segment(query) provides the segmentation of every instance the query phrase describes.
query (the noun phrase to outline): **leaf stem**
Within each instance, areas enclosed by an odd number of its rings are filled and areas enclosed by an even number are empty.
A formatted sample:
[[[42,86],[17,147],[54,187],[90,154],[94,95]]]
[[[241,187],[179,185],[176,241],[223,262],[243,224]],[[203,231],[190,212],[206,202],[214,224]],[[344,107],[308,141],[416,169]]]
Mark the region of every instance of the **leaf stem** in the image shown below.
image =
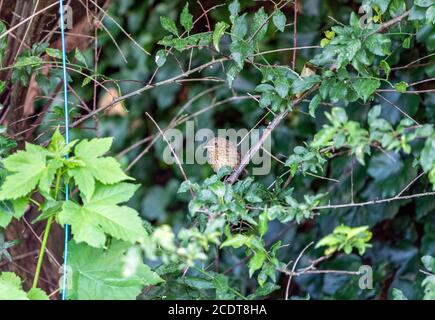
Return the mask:
[[[39,277],[46,248],[48,237],[51,230],[51,226],[53,221],[53,216],[51,216],[47,219],[47,223],[44,231],[44,235],[41,243],[41,247],[39,253],[34,277],[33,281],[32,288],[37,288]],[[54,190],[55,195],[55,199],[57,199],[58,192],[59,190],[61,177],[60,170],[58,170],[56,174],[56,179],[55,192]]]

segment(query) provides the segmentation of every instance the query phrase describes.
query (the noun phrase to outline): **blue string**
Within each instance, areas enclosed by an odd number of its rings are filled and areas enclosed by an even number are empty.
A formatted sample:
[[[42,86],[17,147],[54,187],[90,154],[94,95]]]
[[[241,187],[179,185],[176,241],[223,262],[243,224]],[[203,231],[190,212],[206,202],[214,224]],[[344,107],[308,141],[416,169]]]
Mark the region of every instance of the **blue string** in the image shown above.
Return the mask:
[[[64,13],[63,0],[59,0],[60,20],[62,55],[63,78],[64,100],[64,112],[65,134],[65,140],[68,145],[69,142],[69,125],[68,102],[68,84],[66,62],[66,54],[64,24]],[[67,284],[67,269],[68,249],[69,229],[69,225],[64,225],[64,245],[63,268],[63,273],[62,296],[62,300],[66,300]],[[65,201],[69,201],[69,187],[66,183],[65,190]],[[65,156],[68,158],[68,155]]]

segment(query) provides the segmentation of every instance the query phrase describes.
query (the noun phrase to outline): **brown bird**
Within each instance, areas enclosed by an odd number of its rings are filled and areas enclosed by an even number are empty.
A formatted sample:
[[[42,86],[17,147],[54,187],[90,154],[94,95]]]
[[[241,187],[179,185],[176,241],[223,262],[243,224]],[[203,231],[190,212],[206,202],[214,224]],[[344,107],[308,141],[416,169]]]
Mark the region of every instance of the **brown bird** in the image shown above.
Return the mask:
[[[228,166],[232,168],[232,169],[237,166],[240,162],[240,155],[235,144],[225,138],[221,138],[217,137],[210,140],[204,148],[207,150],[207,161],[212,167],[215,172],[218,172],[221,167]]]

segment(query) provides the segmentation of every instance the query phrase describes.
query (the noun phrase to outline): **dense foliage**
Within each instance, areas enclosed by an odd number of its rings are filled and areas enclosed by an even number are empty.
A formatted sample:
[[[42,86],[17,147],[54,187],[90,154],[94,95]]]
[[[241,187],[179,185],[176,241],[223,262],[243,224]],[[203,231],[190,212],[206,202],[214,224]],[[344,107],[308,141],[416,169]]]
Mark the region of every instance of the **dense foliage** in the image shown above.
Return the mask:
[[[0,142],[2,155],[0,227],[7,229],[13,219],[20,219],[32,205],[40,213],[33,223],[47,223],[31,290],[23,290],[20,278],[10,272],[0,273],[0,299],[47,299],[47,295],[36,287],[52,222],[71,226],[68,299],[256,299],[265,297],[283,299],[435,299],[435,132],[433,126],[435,118],[435,0],[296,1],[296,5],[290,1],[231,1],[225,2],[131,1],[113,2],[100,28],[96,48],[70,51],[67,58],[72,89],[70,113],[73,141],[66,145],[62,132],[63,110],[53,102],[31,143],[27,141],[22,151],[13,151],[15,137],[2,133]],[[170,142],[161,132],[176,127],[187,131],[187,120],[194,120],[196,128],[262,128],[262,135],[272,137],[272,170],[265,176],[242,172],[251,159],[250,153],[243,154],[239,168],[224,167],[215,173],[209,165],[164,162],[164,150]],[[53,93],[61,80],[61,52],[45,43],[36,43],[20,55],[13,66],[11,81],[28,85],[32,73],[45,96]],[[14,238],[0,241],[0,263],[13,259],[7,251],[18,244]],[[4,36],[0,41],[0,59],[7,48]],[[182,145],[171,145],[183,159]],[[370,286],[361,286],[361,277],[369,277]],[[0,91],[7,90],[9,84],[1,81]],[[8,30],[0,21],[0,35]],[[259,151],[262,144],[255,144],[251,150]],[[41,109],[44,97],[35,104]],[[370,266],[368,275],[361,266]],[[43,66],[51,68],[48,77]]]

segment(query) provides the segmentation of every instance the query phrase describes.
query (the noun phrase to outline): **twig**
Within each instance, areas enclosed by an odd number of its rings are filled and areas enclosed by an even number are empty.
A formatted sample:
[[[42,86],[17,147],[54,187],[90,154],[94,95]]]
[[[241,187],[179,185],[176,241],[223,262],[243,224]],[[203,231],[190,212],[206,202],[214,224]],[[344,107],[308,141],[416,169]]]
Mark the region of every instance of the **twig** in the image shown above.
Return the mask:
[[[386,31],[409,15],[411,10],[409,10],[398,16],[384,23],[377,29],[368,34],[368,36],[367,37],[372,35],[376,33],[382,33]]]
[[[189,180],[186,174],[178,157],[170,142],[168,140],[161,129],[157,123],[151,116],[148,112],[145,112],[145,113],[150,119],[157,128],[165,141],[170,149],[176,161],[185,180],[186,181],[188,181]],[[193,191],[191,188],[190,191],[193,198],[194,195]]]
[[[289,295],[289,291],[292,278],[296,267],[299,261],[304,253],[310,246],[314,244],[314,242],[310,242],[300,253],[295,262],[293,265],[292,270],[287,283],[285,296],[285,300],[288,300]]]
[[[435,192],[426,192],[424,193],[420,193],[411,195],[401,196],[397,196],[389,198],[378,200],[373,200],[364,202],[354,203],[342,204],[332,205],[318,206],[314,208],[313,209],[313,210],[334,209],[343,208],[356,207],[360,207],[368,205],[372,205],[384,203],[393,201],[404,200],[423,197],[430,196],[434,196]]]

